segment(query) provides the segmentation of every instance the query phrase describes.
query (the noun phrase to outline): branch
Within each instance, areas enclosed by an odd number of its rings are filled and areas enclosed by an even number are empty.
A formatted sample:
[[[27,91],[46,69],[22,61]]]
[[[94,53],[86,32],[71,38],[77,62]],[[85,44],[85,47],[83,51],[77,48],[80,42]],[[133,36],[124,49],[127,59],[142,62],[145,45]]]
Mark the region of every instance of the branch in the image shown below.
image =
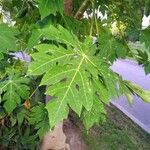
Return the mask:
[[[90,0],[84,0],[84,1],[78,10],[74,17],[74,18],[79,20],[80,18],[81,20],[81,16],[82,17],[84,12],[85,12],[86,9],[89,4]]]

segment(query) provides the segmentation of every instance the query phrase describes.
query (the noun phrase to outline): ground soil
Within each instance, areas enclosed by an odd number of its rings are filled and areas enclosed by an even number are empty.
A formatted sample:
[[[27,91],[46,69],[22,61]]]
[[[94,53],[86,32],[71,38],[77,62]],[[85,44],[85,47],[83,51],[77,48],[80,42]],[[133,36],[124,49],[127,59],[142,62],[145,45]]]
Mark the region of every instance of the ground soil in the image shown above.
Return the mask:
[[[65,135],[66,135],[67,139],[66,138],[66,143],[68,143],[70,147],[70,150],[86,150],[88,149],[87,146],[84,141],[82,135],[81,131],[78,125],[77,125],[72,121],[70,120],[72,119],[68,119],[64,121],[64,127],[63,127]]]
[[[120,111],[116,108],[111,105],[106,107],[107,113],[107,117],[106,122],[103,123],[98,126],[95,126],[87,132],[83,126],[81,122],[76,116],[75,114],[71,114],[68,119],[64,121],[63,127],[63,131],[66,136],[66,141],[67,145],[69,145],[70,150],[150,150],[150,135],[148,134],[144,131],[137,125]]]

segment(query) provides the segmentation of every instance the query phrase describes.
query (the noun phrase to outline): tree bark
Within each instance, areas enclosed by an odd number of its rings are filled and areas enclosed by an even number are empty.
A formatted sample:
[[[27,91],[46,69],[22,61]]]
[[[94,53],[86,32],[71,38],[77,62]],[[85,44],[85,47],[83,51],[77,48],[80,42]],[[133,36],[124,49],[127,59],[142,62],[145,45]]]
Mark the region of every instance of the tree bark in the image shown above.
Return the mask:
[[[72,0],[65,0],[64,3],[64,11],[66,16],[71,16],[72,14],[73,5]]]

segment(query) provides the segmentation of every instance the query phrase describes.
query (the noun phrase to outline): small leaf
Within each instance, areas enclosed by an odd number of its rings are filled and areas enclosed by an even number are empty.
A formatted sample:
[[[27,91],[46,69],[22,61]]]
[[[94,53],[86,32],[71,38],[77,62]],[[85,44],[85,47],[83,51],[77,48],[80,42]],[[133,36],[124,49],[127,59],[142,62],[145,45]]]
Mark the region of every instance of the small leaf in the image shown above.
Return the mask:
[[[147,28],[141,32],[141,34],[140,39],[141,43],[145,43],[146,48],[150,51],[150,27]]]
[[[16,42],[16,38],[15,36],[20,33],[13,27],[9,27],[8,25],[4,24],[0,24],[0,42],[1,40],[0,44],[0,48],[2,52],[7,52],[7,50],[15,51],[17,48]]]
[[[101,58],[105,57],[109,61],[113,62],[115,59],[120,58],[125,58],[127,51],[126,45],[125,45],[123,41],[116,38],[112,36],[110,32],[108,31],[103,31],[102,29],[102,32],[100,36],[97,40],[99,44],[99,48],[100,50],[99,55]]]
[[[129,93],[125,93],[125,95],[130,105],[131,103],[132,105],[133,99],[133,95]]]
[[[29,38],[27,47],[30,49],[34,47],[36,45],[37,45],[39,40],[42,36],[42,34],[39,29],[34,29],[32,32],[31,37]]]
[[[37,133],[41,139],[46,133],[47,132],[48,132],[50,128],[49,123],[49,121],[47,111],[44,107],[44,105],[40,104],[39,104],[35,106],[31,109],[31,112],[29,118],[29,123],[35,125],[35,129],[37,129]]]
[[[57,15],[56,14],[56,12],[58,12],[62,14],[64,9],[64,0],[36,0],[34,1],[38,2],[39,9],[41,16],[42,19],[51,14]]]
[[[0,62],[4,57],[3,53],[0,53]]]
[[[4,101],[4,108],[5,108],[7,112],[12,112],[15,108],[16,106],[20,104],[22,99],[24,99],[24,100],[28,98],[29,94],[29,87],[27,85],[29,82],[28,78],[22,77],[20,75],[16,74],[12,75],[10,75],[8,79],[0,82],[0,91],[2,95],[3,93],[2,97],[2,101]]]
[[[150,73],[150,62],[148,61],[144,66],[145,73],[148,74]]]
[[[126,83],[128,87],[132,89],[134,94],[135,94],[141,98],[144,102],[150,103],[150,91],[144,90],[139,86],[135,84],[128,81]]]
[[[10,121],[11,121],[11,125],[12,127],[16,124],[17,120],[16,118],[11,116]]]

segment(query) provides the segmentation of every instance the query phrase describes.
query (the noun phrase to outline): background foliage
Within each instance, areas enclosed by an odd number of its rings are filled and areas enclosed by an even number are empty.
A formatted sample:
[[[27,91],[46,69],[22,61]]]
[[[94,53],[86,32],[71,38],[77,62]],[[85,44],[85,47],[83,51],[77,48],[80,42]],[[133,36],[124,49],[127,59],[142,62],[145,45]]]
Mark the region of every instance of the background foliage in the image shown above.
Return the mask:
[[[0,142],[0,146],[4,148],[28,149],[33,147],[33,149],[37,146],[37,142],[48,130],[53,128],[56,124],[66,118],[71,109],[81,117],[86,128],[87,129],[91,128],[95,123],[99,123],[105,120],[106,113],[105,108],[111,98],[116,98],[123,94],[127,97],[129,103],[133,103],[132,95],[137,95],[146,102],[150,102],[150,92],[145,90],[129,81],[125,81],[117,74],[109,68],[118,57],[124,59],[129,58],[136,59],[144,68],[147,75],[150,71],[150,61],[149,57],[150,45],[150,32],[149,27],[142,31],[141,24],[143,15],[149,15],[149,0],[121,0],[85,0],[83,1],[75,0],[1,0],[0,2],[0,87]],[[19,52],[22,54],[24,61],[17,59],[11,52]],[[45,93],[51,97],[51,100],[45,105]],[[31,58],[30,62],[25,61],[27,53]],[[108,17],[102,18],[98,12],[100,12]],[[139,47],[134,46],[134,41],[138,41]]]

